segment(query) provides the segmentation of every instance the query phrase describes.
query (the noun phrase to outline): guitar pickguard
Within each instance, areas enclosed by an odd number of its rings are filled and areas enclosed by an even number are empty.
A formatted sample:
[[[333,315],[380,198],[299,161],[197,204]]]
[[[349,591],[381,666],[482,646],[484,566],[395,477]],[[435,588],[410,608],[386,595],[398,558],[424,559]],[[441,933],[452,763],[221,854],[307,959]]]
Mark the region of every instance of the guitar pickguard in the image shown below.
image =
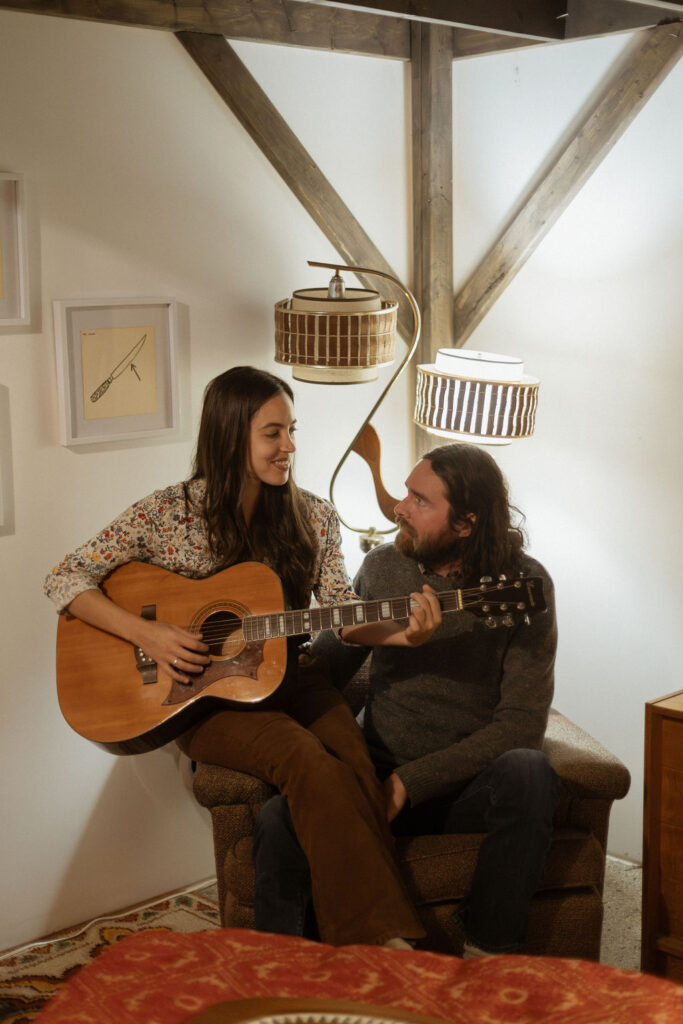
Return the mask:
[[[163,701],[163,705],[172,705],[182,703],[200,694],[209,686],[220,679],[236,675],[256,680],[259,666],[263,663],[263,650],[265,641],[247,642],[239,654],[230,660],[214,660],[206,667],[202,673],[187,684],[174,680],[167,698]]]

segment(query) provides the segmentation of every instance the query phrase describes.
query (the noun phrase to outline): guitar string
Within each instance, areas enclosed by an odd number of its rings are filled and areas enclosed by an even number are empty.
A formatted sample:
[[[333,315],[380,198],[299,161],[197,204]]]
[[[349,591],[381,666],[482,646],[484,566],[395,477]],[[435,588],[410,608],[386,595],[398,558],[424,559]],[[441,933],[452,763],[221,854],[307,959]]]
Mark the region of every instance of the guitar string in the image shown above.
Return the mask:
[[[270,619],[285,616],[298,616],[311,615],[316,618],[332,610],[328,607],[299,610],[285,610],[249,615],[237,620],[239,624],[227,632],[223,624],[213,625],[208,628],[184,627],[196,635],[201,636],[210,643],[225,641],[238,631],[245,619]],[[468,588],[461,591],[443,592],[440,596],[444,604],[443,610],[447,612],[461,610],[468,610],[475,604],[485,599],[494,604],[509,603],[510,598],[495,587],[483,593],[479,588]],[[331,607],[341,609],[347,608],[351,609],[362,603],[366,608],[377,607],[386,602],[380,600],[367,602],[350,602],[344,605]],[[300,632],[296,630],[291,634],[272,633],[268,636],[257,636],[256,639],[273,639],[290,635],[299,635],[316,630],[302,628]],[[466,600],[476,595],[477,601],[470,601],[468,606],[459,609],[457,603],[452,607],[446,606],[455,600],[458,593]],[[355,620],[340,625],[351,625],[370,624],[387,619],[368,619],[363,623],[359,623]],[[402,597],[386,599],[392,604],[396,602],[404,603],[409,599]],[[212,614],[222,614],[220,609],[219,611]],[[332,628],[332,625],[321,628]]]

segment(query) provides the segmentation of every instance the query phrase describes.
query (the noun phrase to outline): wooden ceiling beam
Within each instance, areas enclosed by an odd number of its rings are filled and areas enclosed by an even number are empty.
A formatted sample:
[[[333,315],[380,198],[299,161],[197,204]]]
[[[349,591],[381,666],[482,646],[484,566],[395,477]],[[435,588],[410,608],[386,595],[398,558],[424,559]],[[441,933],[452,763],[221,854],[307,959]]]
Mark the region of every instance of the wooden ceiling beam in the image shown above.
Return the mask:
[[[457,295],[454,304],[456,346],[461,347],[531,255],[556,221],[680,58],[683,47],[683,25],[675,24],[662,26],[638,34],[629,48],[617,61],[597,100],[527,201]]]
[[[476,29],[498,33],[535,37],[551,41],[563,38],[564,30],[561,19],[566,12],[566,0],[519,0],[515,3],[510,3],[506,0],[306,0],[318,6],[351,8],[361,14],[373,12],[415,20]]]
[[[490,53],[516,50],[539,45],[553,45],[542,39],[537,38],[498,34],[494,33],[456,27],[452,29],[453,37],[453,56],[455,60],[485,55]]]
[[[201,6],[192,0],[112,0],[104,6],[100,0],[0,0],[0,9],[170,31],[192,31],[223,35],[227,38],[410,61],[410,23],[407,19],[321,6],[302,0],[207,0]],[[454,59],[463,58],[538,44],[541,40],[456,27],[452,29]]]
[[[0,0],[0,9],[172,31],[187,31],[223,35],[231,38],[406,60],[410,58],[410,25],[403,19],[323,7],[295,0],[197,0],[99,0]]]
[[[565,24],[565,36],[567,40],[612,34],[655,27],[661,23],[680,18],[683,13],[683,3],[668,3],[638,2],[638,0],[568,0]]]
[[[637,4],[667,9],[673,14],[680,14],[683,9],[683,0],[623,0],[624,3],[635,5]]]
[[[344,263],[376,269],[399,278],[283,118],[223,36],[182,32],[176,36],[238,120],[340,255]],[[413,330],[413,319],[402,292],[387,280],[382,290],[399,303],[398,324],[403,337],[411,339]],[[377,279],[357,275],[365,287],[377,288]]]

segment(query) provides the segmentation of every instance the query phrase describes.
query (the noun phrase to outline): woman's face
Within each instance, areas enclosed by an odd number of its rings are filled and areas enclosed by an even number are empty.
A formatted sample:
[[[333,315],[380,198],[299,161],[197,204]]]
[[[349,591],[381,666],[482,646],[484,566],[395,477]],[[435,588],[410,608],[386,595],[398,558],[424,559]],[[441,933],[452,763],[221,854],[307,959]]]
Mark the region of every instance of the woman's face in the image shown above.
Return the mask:
[[[293,403],[285,393],[279,393],[262,405],[250,421],[247,460],[247,471],[250,479],[277,486],[287,483],[291,469],[292,457],[295,450],[294,437],[295,423]]]

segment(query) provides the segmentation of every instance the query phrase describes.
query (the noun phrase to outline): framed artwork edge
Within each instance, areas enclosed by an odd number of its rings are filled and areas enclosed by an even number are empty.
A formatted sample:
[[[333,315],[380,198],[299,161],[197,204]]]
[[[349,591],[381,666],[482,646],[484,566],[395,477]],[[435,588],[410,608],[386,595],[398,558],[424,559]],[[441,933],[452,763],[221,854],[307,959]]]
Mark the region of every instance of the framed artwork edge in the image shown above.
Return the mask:
[[[179,407],[177,373],[177,357],[178,305],[175,299],[164,296],[129,296],[58,299],[53,300],[60,443],[67,447],[74,447],[159,438],[171,439],[177,432],[179,425]],[[75,339],[69,335],[69,318],[72,311],[94,309],[103,311],[145,306],[152,307],[165,307],[167,335],[163,340],[167,347],[168,378],[167,383],[169,410],[167,421],[163,426],[155,425],[148,428],[140,427],[129,430],[114,428],[103,418],[101,430],[87,435],[78,433],[73,427],[75,411],[78,405],[77,391],[82,383],[73,379],[70,370],[70,349],[75,343]]]
[[[16,259],[17,264],[18,316],[5,317],[0,314],[0,329],[5,329],[13,327],[24,327],[30,325],[31,317],[29,285],[28,226],[27,222],[26,193],[24,177],[22,173],[0,171],[0,182],[13,181],[15,185],[15,196],[16,242],[17,246]]]

